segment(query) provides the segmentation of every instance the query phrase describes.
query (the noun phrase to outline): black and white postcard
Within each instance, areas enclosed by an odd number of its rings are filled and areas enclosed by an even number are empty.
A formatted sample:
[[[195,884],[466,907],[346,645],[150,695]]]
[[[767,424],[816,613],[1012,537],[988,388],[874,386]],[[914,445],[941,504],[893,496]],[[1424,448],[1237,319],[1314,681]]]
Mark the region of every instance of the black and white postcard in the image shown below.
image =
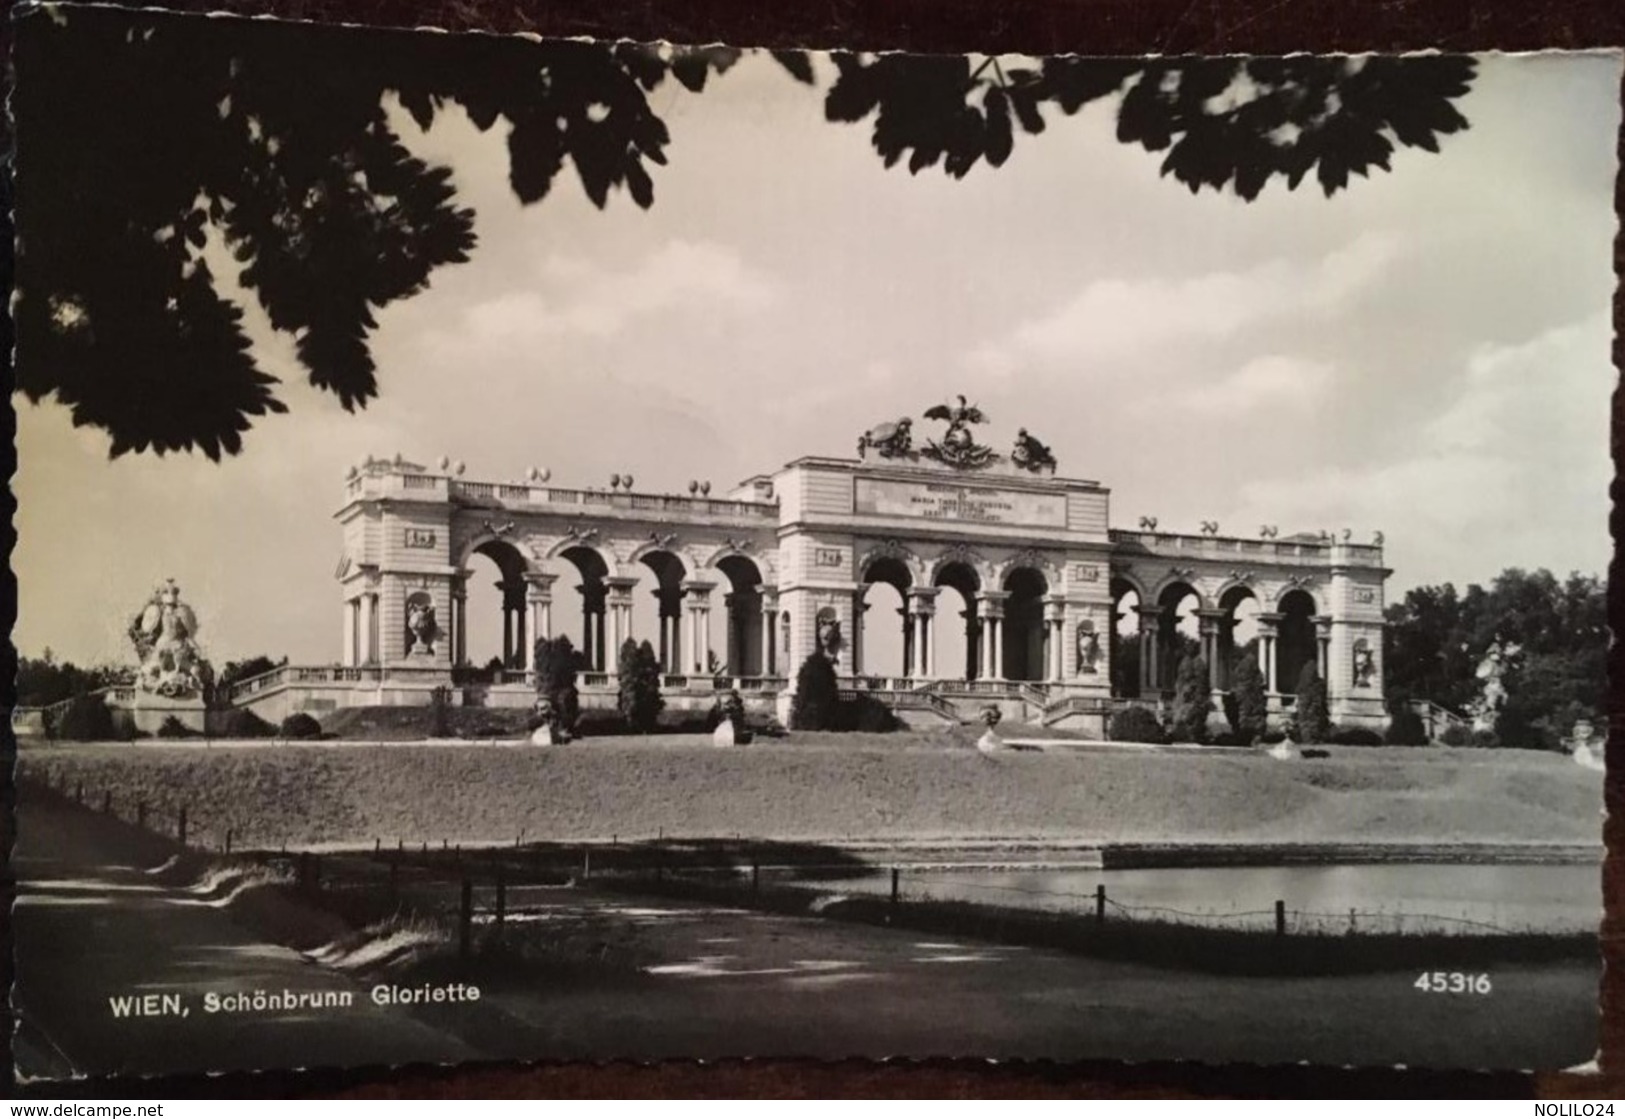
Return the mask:
[[[1150,1060],[1549,1070],[1585,1065],[1597,1052],[1612,322],[1620,54],[1146,57],[866,54],[361,28],[35,3],[15,21],[16,626],[15,1069],[20,1080],[505,1059],[950,1057]]]

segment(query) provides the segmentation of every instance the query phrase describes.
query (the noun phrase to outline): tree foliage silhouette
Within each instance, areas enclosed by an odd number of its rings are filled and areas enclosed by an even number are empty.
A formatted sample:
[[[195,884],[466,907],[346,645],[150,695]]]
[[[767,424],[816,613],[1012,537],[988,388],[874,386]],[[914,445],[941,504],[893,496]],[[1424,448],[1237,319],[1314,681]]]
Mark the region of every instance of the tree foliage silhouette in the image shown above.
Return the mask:
[[[353,412],[381,390],[369,343],[381,309],[424,290],[437,267],[467,260],[476,243],[473,211],[458,202],[450,169],[415,157],[392,128],[383,104],[390,93],[426,128],[453,101],[484,131],[506,122],[510,186],[523,204],[546,198],[567,165],[598,208],[621,190],[642,208],[654,204],[653,166],[666,164],[670,134],[649,100],[669,79],[696,93],[739,61],[740,50],[377,31],[91,7],[31,9],[16,24],[14,117],[21,165],[16,187],[16,387],[32,402],[52,398],[70,409],[73,422],[106,430],[112,454],[199,449],[212,459],[239,452],[254,421],[287,408],[252,352],[242,309],[221,294],[209,261],[234,260],[237,280],[278,330],[291,335],[308,379]],[[1437,150],[1438,137],[1467,126],[1453,102],[1470,88],[1474,63],[1465,57],[1115,60],[1065,58],[1015,63],[941,56],[836,54],[824,115],[834,123],[875,119],[871,143],[886,166],[936,167],[961,178],[980,160],[996,168],[1012,156],[1018,134],[1033,136],[1090,102],[1119,94],[1118,139],[1167,153],[1161,169],[1194,190],[1229,187],[1250,201],[1273,176],[1295,186],[1313,169],[1328,196],[1373,167],[1387,168],[1396,145]],[[791,79],[815,87],[819,74],[805,52],[770,52]]]

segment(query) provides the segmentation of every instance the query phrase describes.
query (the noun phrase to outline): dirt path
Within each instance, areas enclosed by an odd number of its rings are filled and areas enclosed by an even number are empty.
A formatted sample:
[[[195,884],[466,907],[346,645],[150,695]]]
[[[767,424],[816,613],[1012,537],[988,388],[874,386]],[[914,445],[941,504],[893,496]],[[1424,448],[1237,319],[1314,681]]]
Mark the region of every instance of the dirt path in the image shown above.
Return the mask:
[[[395,1009],[374,1006],[366,989],[286,948],[265,943],[235,921],[226,909],[149,871],[167,859],[171,848],[128,827],[50,798],[30,796],[20,806],[14,864],[19,896],[13,916],[17,981],[13,996],[20,1027],[13,1057],[20,1078],[278,1068],[453,1060],[477,1055],[465,1045]],[[273,1013],[207,1013],[204,994],[257,991],[349,995],[350,1007]],[[110,1000],[147,995],[175,996],[183,1013],[115,1017]]]

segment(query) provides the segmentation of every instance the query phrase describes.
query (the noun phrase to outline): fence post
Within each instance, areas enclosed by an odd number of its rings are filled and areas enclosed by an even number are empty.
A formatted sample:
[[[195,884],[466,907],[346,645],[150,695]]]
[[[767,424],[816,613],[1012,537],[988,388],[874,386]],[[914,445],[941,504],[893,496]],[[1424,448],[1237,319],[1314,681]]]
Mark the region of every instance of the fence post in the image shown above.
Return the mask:
[[[137,827],[144,829],[146,825],[147,809],[146,801],[139,801],[137,807],[137,815],[136,819]]]
[[[753,855],[752,864],[752,894],[759,894],[760,890],[760,866],[759,857]]]
[[[1284,936],[1286,933],[1286,913],[1284,900],[1277,900],[1275,903],[1275,916],[1276,932],[1277,936]]]
[[[900,899],[900,870],[896,867],[891,868],[891,879],[890,902],[894,904],[898,903]]]
[[[496,902],[495,923],[499,933],[503,930],[505,923],[506,901],[506,886],[504,870],[500,862],[496,867]]]
[[[586,881],[590,879],[591,871],[590,848],[584,847],[583,850],[582,873],[582,880]]]
[[[75,789],[75,802],[82,804],[84,799],[83,780],[76,782]]]
[[[1106,910],[1106,886],[1102,883],[1097,885],[1095,898],[1096,904],[1096,919],[1097,925],[1103,925],[1105,920]]]
[[[471,955],[473,900],[472,880],[465,876],[462,880],[459,925],[459,956],[464,961],[470,960]]]
[[[182,846],[186,846],[187,840],[187,808],[183,804],[179,810],[177,830],[178,843]]]
[[[102,809],[104,814],[112,814],[113,798],[112,790],[106,790],[104,794]]]
[[[226,854],[230,854],[233,846],[234,830],[228,826],[225,836],[225,841],[224,848]]]

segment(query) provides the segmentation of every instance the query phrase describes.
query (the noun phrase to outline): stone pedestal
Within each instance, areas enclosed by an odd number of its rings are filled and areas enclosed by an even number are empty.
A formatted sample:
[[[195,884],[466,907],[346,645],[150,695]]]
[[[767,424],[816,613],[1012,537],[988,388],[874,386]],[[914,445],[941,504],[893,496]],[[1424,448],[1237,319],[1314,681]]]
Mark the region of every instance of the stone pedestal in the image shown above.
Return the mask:
[[[125,710],[137,731],[156,736],[166,720],[172,716],[190,731],[201,735],[209,732],[208,711],[199,697],[172,698],[138,691],[133,701]]]

